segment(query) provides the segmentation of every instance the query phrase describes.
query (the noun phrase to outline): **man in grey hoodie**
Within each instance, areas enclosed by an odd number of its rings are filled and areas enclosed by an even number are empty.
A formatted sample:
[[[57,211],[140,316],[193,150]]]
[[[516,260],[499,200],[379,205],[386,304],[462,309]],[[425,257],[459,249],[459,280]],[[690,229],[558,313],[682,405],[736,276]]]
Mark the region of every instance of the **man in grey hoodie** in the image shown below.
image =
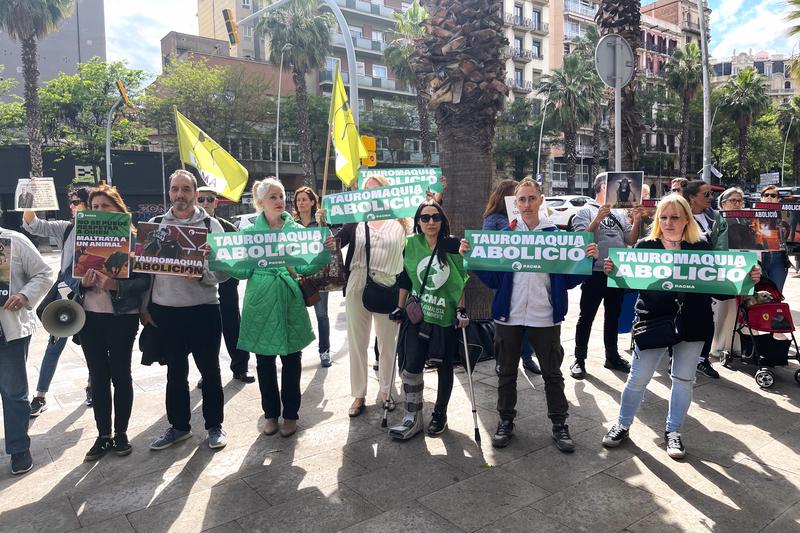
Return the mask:
[[[50,288],[52,270],[45,262],[31,241],[22,234],[0,227],[0,239],[10,243],[10,250],[5,246],[6,261],[10,259],[10,272],[9,295],[0,308],[0,388],[4,417],[5,452],[11,456],[11,472],[16,475],[26,473],[33,467],[28,432],[29,411],[26,360],[30,340],[36,328],[36,317],[33,310]]]
[[[158,274],[154,275],[147,311],[142,313],[142,321],[156,327],[160,344],[165,351],[167,363],[166,411],[171,427],[151,443],[151,449],[160,450],[191,437],[191,412],[188,379],[189,366],[188,357],[191,352],[202,379],[203,414],[208,435],[208,444],[212,449],[223,448],[227,442],[226,435],[222,427],[224,402],[219,361],[222,329],[218,296],[218,283],[227,280],[226,275],[209,271],[206,264],[202,277],[197,278]],[[178,170],[169,177],[169,193],[172,206],[166,214],[149,220],[158,224],[204,227],[211,233],[220,233],[224,231],[220,224],[197,205],[197,181],[191,173],[185,170]]]

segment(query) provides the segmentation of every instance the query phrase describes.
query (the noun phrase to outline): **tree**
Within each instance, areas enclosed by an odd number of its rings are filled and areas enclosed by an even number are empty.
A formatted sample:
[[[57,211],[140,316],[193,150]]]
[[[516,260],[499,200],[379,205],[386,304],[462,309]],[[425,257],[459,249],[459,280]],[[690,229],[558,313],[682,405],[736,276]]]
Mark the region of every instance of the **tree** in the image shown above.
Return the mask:
[[[389,43],[384,51],[384,57],[387,63],[392,69],[397,79],[416,88],[416,99],[423,163],[426,167],[431,165],[430,123],[424,82],[418,78],[411,63],[411,59],[416,47],[417,40],[423,37],[425,31],[422,23],[428,16],[427,11],[419,4],[418,0],[414,0],[411,6],[404,12],[398,12],[394,14],[396,28],[393,34],[393,40]]]
[[[687,176],[689,154],[690,104],[697,94],[702,85],[702,69],[701,50],[695,42],[689,42],[683,49],[677,48],[665,66],[665,78],[667,85],[681,100],[680,176]]]
[[[12,78],[2,78],[2,74],[4,66],[0,64],[0,142],[6,144],[16,139],[18,130],[24,125],[24,110],[19,97],[15,95],[8,95],[8,93],[16,84],[16,80]],[[1,102],[6,99],[12,100],[9,102]]]
[[[330,48],[330,31],[335,21],[330,13],[319,14],[319,0],[293,0],[284,7],[268,12],[257,24],[255,33],[265,35],[270,41],[270,62],[279,66],[283,50],[286,64],[291,65],[295,90],[298,118],[298,133],[303,171],[307,185],[314,187],[312,176],[314,172],[312,164],[313,159],[311,143],[306,76],[309,72],[320,69],[324,64]]]
[[[595,174],[595,168],[600,166],[601,158],[601,136],[604,130],[607,132],[608,128],[604,126],[604,118],[603,110],[606,105],[613,105],[613,94],[609,103],[609,97],[607,88],[603,85],[593,65],[595,50],[600,39],[600,35],[596,26],[589,26],[583,36],[575,39],[573,52],[582,55],[591,66],[592,74],[597,78],[599,90],[598,98],[592,102],[593,111],[592,132],[592,161],[588,173],[591,179]]]
[[[561,67],[544,76],[538,90],[539,94],[549,94],[549,101],[552,108],[552,114],[564,135],[564,148],[566,163],[566,174],[568,194],[575,194],[575,181],[578,128],[590,123],[593,118],[593,104],[599,100],[602,89],[600,80],[593,72],[590,64],[580,54],[567,54]]]
[[[23,68],[24,90],[24,104],[31,162],[31,171],[34,176],[43,175],[42,142],[40,127],[40,112],[37,89],[39,75],[37,53],[37,41],[58,28],[61,22],[71,13],[74,0],[1,0],[0,5],[0,29],[6,32],[10,38],[21,43],[21,56]]]
[[[740,180],[743,184],[747,177],[747,169],[748,135],[751,124],[759,117],[769,109],[770,103],[766,90],[764,77],[759,75],[753,67],[747,67],[726,82],[720,90],[719,110],[735,123],[739,133],[738,138],[738,156],[739,164],[738,175]]]
[[[776,121],[780,129],[785,142],[791,146],[791,164],[793,181],[794,185],[798,185],[800,176],[800,96],[796,95],[787,102],[779,106],[776,111]],[[785,167],[781,169],[782,178],[785,173]]]
[[[123,61],[108,63],[95,56],[87,62],[79,63],[75,75],[62,74],[46,83],[39,91],[39,95],[42,117],[42,132],[44,141],[49,145],[55,145],[62,153],[70,153],[93,163],[104,159],[107,113],[119,95],[114,81],[121,80],[130,95],[137,93],[147,76],[144,71],[127,68]],[[112,129],[112,144],[129,144],[146,142],[148,131],[144,124],[124,116],[125,110],[121,108],[117,111],[119,119]]]
[[[493,143],[498,113],[502,110],[508,90],[505,84],[505,57],[501,50],[509,44],[505,36],[502,0],[430,0],[427,5],[430,17],[423,23],[428,33],[421,41],[412,59],[417,75],[423,78],[425,90],[430,96],[429,108],[434,111],[440,148],[442,173],[448,178],[447,197],[455,200],[446,202],[450,217],[452,233],[463,236],[464,229],[481,227],[481,216],[491,189],[494,170]],[[469,285],[467,302],[473,317],[490,317],[488,292],[480,288],[474,281]]]
[[[641,24],[641,2],[637,0],[601,0],[595,19],[602,35],[614,33],[621,35],[629,44],[634,54],[634,65],[638,64],[638,58],[637,51],[640,46]],[[635,170],[639,168],[640,147],[643,130],[640,117],[636,112],[636,83],[632,82],[622,89],[622,147],[615,147],[614,150],[622,150],[622,164],[624,170]]]
[[[330,97],[323,96],[309,95],[308,101],[309,133],[312,149],[312,167],[315,184],[318,177],[318,168],[324,164],[328,131],[328,122],[330,106]],[[293,97],[283,97],[281,112],[281,140],[299,141],[296,134],[299,130],[297,98]],[[274,139],[271,129],[269,133],[270,138]],[[329,178],[335,174],[330,170]]]
[[[541,108],[541,103],[537,100],[522,98],[517,98],[498,118],[497,130],[494,149],[495,159],[498,165],[504,165],[509,160],[514,168],[513,174],[516,179],[521,179],[528,173],[527,169],[533,166],[535,159],[538,155],[539,137],[542,117]],[[553,124],[552,115],[548,115],[545,123],[544,136],[556,133]]]
[[[360,130],[363,134],[381,138],[389,142],[381,147],[388,150],[394,163],[400,163],[400,152],[405,149],[405,138],[416,137],[420,126],[414,108],[399,102],[394,101],[387,105],[374,105],[370,113],[365,115],[361,121]]]

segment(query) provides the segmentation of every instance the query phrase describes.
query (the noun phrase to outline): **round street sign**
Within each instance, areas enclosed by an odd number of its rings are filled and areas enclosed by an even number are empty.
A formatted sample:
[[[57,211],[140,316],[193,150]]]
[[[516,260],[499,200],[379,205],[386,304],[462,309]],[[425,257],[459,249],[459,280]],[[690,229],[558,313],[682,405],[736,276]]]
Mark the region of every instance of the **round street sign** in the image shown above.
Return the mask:
[[[598,74],[603,82],[611,88],[621,88],[627,85],[633,77],[635,69],[634,55],[630,46],[624,38],[617,34],[608,34],[601,38],[595,50],[595,66]]]

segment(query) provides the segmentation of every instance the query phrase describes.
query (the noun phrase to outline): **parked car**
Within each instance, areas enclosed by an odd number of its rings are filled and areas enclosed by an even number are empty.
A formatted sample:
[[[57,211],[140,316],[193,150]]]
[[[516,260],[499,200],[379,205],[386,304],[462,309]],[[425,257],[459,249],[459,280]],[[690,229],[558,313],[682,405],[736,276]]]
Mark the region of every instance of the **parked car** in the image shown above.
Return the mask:
[[[236,227],[240,230],[244,229],[253,225],[259,213],[246,213],[248,214],[238,215],[233,217],[232,222]]]
[[[551,213],[550,217],[552,222],[557,226],[561,228],[566,228],[577,213],[586,203],[592,201],[591,197],[579,195],[569,195],[567,196],[558,196],[546,198],[546,206]]]

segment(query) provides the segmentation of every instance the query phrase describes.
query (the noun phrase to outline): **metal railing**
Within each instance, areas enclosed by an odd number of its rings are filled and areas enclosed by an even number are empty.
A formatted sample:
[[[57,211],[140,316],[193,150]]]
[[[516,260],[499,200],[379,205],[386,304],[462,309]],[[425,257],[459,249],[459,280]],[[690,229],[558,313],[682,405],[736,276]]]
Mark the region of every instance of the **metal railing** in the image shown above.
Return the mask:
[[[382,41],[372,40],[361,37],[351,36],[351,39],[355,47],[358,49],[370,51],[377,53],[382,53],[386,47],[386,43]],[[336,32],[331,32],[331,41],[334,45],[345,46],[345,37],[343,34]]]
[[[564,4],[564,11],[584,16],[590,18],[594,19],[598,8],[596,7],[593,8],[582,4],[580,2],[567,0]]]
[[[375,4],[358,0],[336,0],[336,3],[341,7],[385,18],[392,18],[395,10],[379,4]]]
[[[533,85],[532,81],[528,81],[524,80],[518,82],[518,81],[512,78],[508,78],[505,84],[513,90],[521,92],[531,92],[533,89]]]

